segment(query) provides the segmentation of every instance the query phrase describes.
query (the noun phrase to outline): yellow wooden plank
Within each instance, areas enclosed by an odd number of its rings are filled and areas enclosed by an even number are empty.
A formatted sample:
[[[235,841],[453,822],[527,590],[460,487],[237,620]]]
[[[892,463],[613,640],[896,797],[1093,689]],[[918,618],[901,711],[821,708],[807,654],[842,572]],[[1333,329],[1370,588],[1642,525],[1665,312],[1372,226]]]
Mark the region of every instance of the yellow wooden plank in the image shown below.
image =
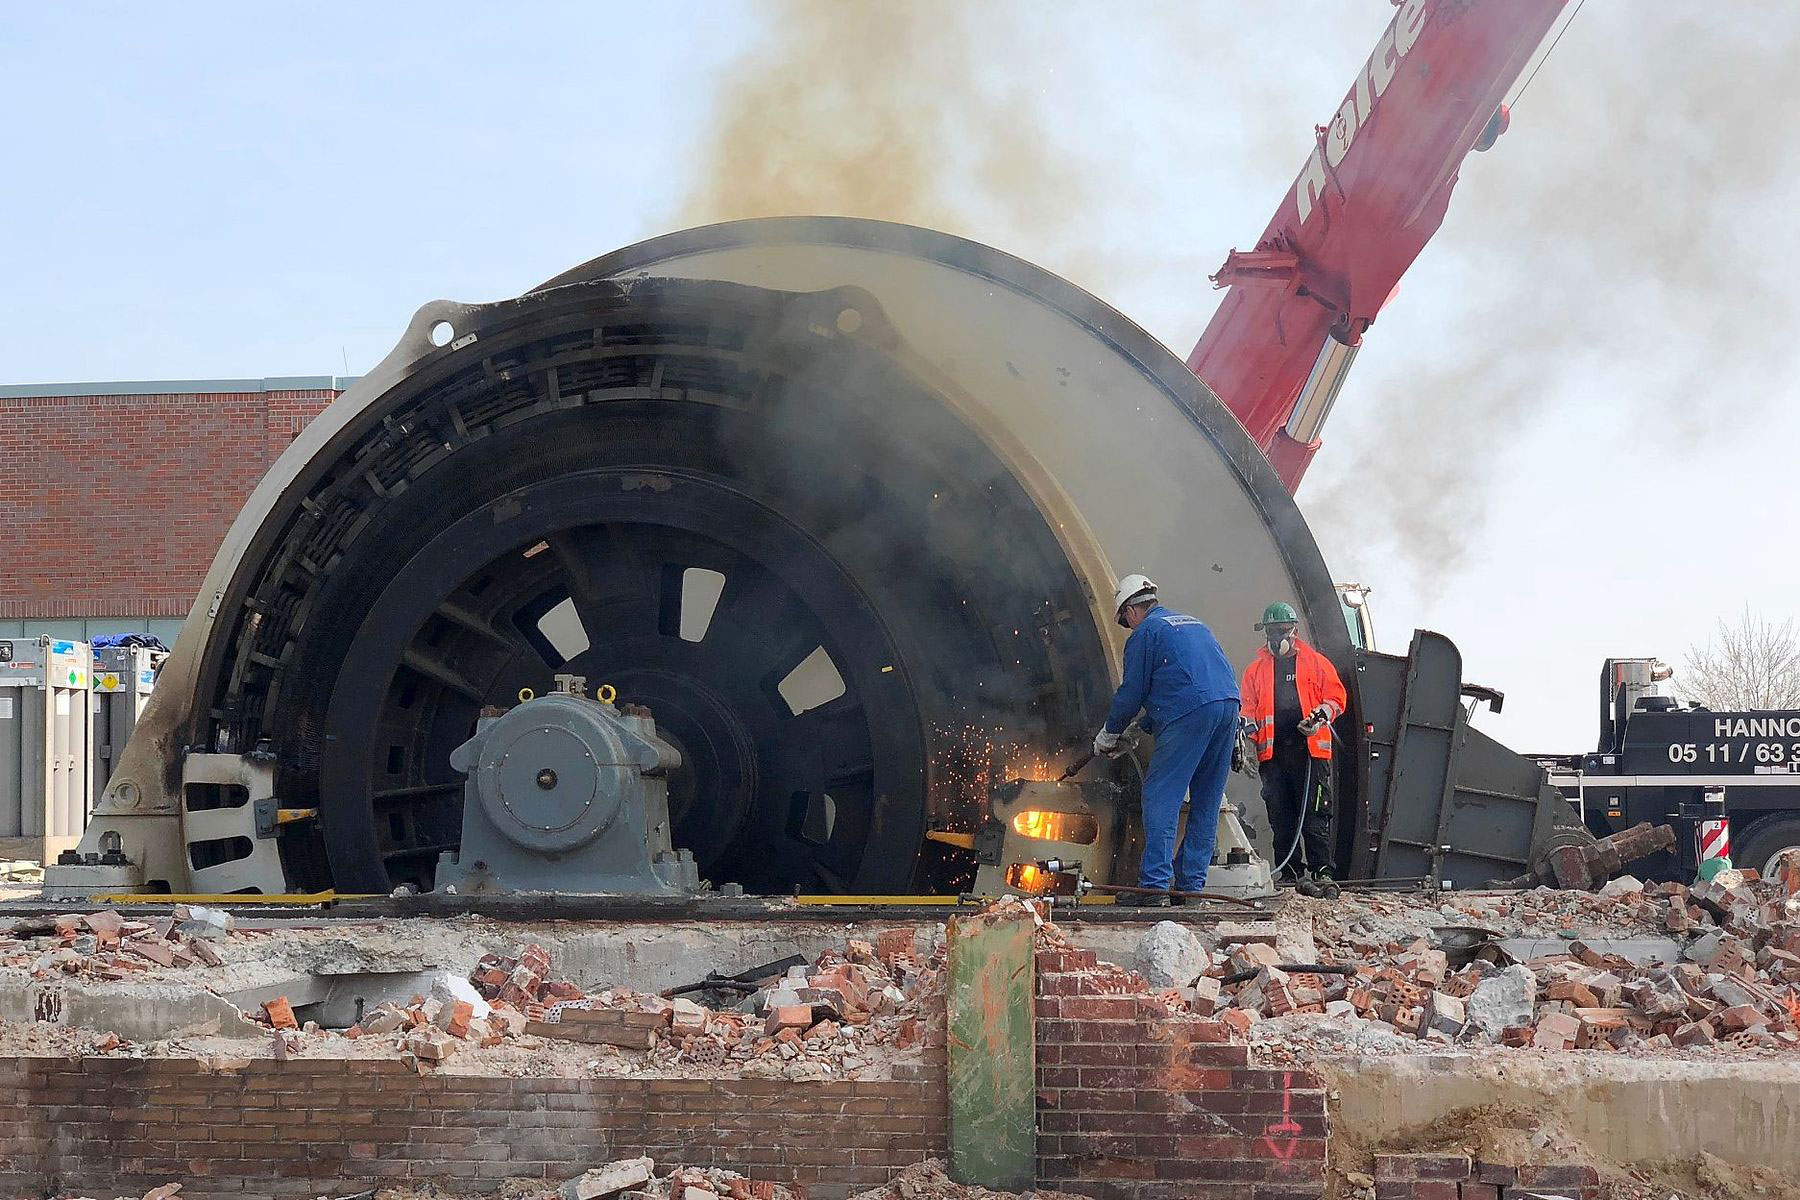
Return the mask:
[[[93,902],[118,905],[147,904],[193,904],[227,906],[249,905],[292,906],[327,904],[344,900],[379,898],[376,894],[351,894],[328,890],[305,894],[237,894],[159,893],[100,893],[89,897]]]
[[[792,897],[793,903],[803,906],[889,906],[894,907],[917,906],[953,906],[962,902],[958,896],[927,895],[919,896],[875,895],[845,895],[823,894],[819,895],[801,895]]]

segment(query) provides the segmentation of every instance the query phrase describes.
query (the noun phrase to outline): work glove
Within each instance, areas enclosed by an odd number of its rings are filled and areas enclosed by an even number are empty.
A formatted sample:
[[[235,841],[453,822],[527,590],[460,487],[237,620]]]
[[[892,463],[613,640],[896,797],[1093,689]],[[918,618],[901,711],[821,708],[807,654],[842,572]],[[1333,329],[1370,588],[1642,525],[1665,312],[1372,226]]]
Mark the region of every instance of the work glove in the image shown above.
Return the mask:
[[[1103,727],[1095,736],[1093,746],[1095,754],[1102,757],[1112,757],[1122,750],[1122,735],[1112,733]]]
[[[1330,723],[1334,715],[1332,709],[1328,705],[1321,703],[1299,725],[1299,731],[1305,735],[1310,735]]]

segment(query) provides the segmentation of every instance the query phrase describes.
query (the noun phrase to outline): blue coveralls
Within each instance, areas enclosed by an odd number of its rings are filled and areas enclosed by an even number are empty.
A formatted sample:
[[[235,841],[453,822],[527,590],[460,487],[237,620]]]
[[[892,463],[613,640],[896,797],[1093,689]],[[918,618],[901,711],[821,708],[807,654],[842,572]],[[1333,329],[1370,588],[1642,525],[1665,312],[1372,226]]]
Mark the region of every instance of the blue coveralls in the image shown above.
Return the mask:
[[[1172,867],[1175,890],[1190,891],[1203,888],[1216,841],[1217,823],[1236,737],[1240,694],[1233,669],[1215,636],[1202,621],[1159,605],[1153,607],[1130,636],[1125,646],[1123,681],[1114,698],[1106,724],[1108,731],[1121,734],[1141,708],[1146,713],[1140,727],[1156,738],[1151,763],[1144,781],[1142,803],[1145,841],[1138,886],[1158,890],[1170,889]],[[1183,800],[1191,795],[1192,803],[1178,858],[1175,852],[1176,832]]]

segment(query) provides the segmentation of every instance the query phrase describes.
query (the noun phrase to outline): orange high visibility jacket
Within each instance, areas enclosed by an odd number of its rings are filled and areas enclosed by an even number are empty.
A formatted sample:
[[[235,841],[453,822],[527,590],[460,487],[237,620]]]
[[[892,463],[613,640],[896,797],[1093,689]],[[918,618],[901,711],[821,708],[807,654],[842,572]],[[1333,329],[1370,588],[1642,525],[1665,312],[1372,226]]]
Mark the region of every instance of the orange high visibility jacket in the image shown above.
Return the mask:
[[[1242,715],[1255,724],[1254,739],[1260,761],[1271,761],[1275,752],[1274,697],[1274,657],[1268,646],[1259,648],[1253,661],[1245,670],[1241,683]],[[1347,704],[1346,692],[1334,667],[1323,655],[1296,637],[1296,686],[1303,718],[1323,703],[1330,709],[1334,720],[1345,711]],[[1315,759],[1330,760],[1332,752],[1330,727],[1326,725],[1307,738],[1309,753]]]

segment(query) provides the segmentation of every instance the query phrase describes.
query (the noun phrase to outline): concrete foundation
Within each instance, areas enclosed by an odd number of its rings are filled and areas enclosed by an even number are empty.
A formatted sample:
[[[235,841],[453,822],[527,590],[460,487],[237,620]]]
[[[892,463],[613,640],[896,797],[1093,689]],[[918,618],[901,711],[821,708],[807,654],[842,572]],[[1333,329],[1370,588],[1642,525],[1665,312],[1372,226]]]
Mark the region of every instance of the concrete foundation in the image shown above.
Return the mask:
[[[197,987],[178,984],[141,983],[125,988],[59,982],[0,988],[0,1021],[23,1023],[35,1021],[113,1032],[130,1041],[147,1042],[182,1036],[216,1036],[267,1039],[268,1030],[252,1021],[228,1000]]]
[[[1339,1096],[1333,1107],[1335,1132],[1373,1147],[1428,1129],[1459,1110],[1481,1107],[1516,1108],[1540,1114],[1545,1123],[1560,1123],[1585,1151],[1624,1164],[1689,1158],[1704,1152],[1734,1164],[1766,1167],[1791,1175],[1800,1171],[1800,1070],[1786,1062],[1708,1062],[1697,1060],[1640,1060],[1590,1054],[1533,1055],[1514,1052],[1488,1057],[1415,1055],[1314,1064]]]

